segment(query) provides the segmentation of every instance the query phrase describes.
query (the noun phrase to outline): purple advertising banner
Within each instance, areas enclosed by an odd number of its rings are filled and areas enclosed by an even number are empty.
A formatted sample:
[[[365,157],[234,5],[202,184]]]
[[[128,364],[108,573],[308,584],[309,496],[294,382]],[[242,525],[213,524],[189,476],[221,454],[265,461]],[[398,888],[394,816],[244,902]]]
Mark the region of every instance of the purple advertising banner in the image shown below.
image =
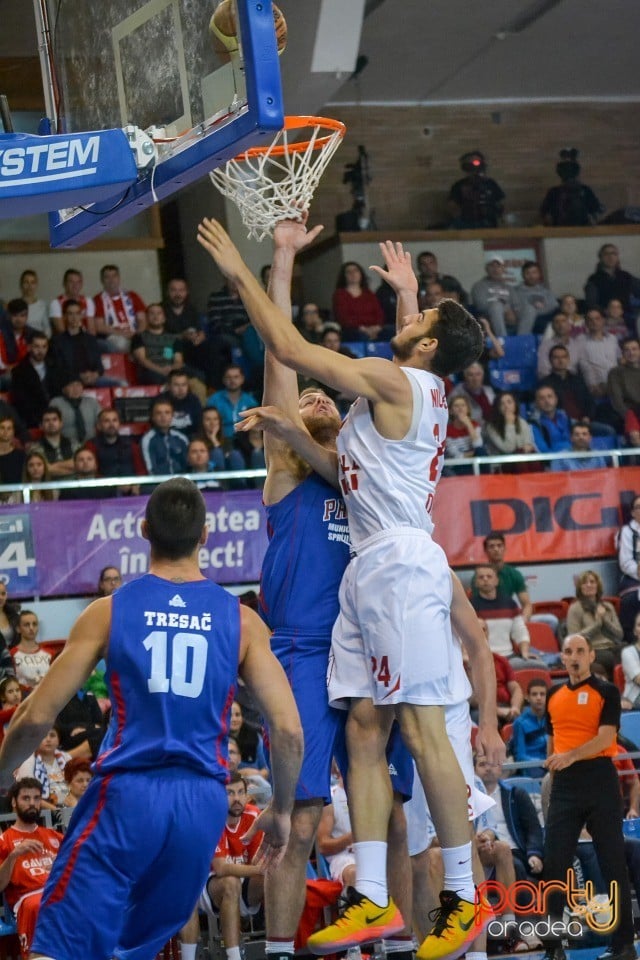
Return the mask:
[[[2,509],[6,542],[0,543],[0,577],[7,585],[10,596],[17,598],[36,594],[45,597],[95,593],[100,570],[109,564],[119,569],[125,582],[148,571],[149,545],[141,536],[140,529],[147,497],[134,497],[90,501],[44,502],[17,507],[9,506]],[[260,491],[237,491],[233,492],[204,492],[209,530],[208,542],[200,550],[199,563],[204,575],[221,584],[257,582],[267,542],[266,521]]]

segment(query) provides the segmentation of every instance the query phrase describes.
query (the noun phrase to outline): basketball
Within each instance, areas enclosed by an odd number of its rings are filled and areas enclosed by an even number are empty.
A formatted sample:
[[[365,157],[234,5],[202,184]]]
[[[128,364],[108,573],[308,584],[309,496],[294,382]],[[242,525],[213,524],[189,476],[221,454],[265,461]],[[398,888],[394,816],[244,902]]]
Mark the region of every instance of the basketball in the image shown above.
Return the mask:
[[[227,60],[238,53],[239,48],[237,35],[236,20],[235,0],[222,0],[211,18],[209,28],[212,35],[214,48],[221,58]],[[285,18],[281,11],[276,5],[272,3],[278,55],[282,54],[286,46],[287,40],[287,26]]]

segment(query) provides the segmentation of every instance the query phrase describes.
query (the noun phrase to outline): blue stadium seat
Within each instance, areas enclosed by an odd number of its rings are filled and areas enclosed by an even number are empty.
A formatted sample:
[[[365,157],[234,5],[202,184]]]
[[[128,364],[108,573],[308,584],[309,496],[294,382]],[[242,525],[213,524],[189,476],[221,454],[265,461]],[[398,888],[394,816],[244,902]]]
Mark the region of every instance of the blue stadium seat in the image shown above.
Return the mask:
[[[386,359],[391,359],[393,355],[391,348],[388,342],[369,342],[364,344],[365,349],[364,352],[364,356],[369,357],[369,356],[380,357]]]
[[[640,748],[640,711],[623,711],[621,715],[620,726],[620,731],[623,736]]]
[[[366,345],[364,341],[349,341],[341,343],[344,348],[349,350],[355,357],[360,358],[365,357],[365,349]]]
[[[491,385],[497,390],[510,390],[518,393],[534,391],[537,381],[537,346],[536,337],[532,335],[506,336],[503,341],[505,354],[502,358],[489,361],[489,374]]]

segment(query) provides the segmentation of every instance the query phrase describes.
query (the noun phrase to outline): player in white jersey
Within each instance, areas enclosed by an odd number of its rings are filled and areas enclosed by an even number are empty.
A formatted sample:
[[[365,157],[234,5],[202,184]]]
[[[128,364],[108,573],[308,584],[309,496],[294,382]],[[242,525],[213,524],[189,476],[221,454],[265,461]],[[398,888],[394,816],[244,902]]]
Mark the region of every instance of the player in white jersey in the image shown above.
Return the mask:
[[[446,885],[450,894],[445,912],[419,951],[437,960],[462,953],[476,914],[464,779],[445,731],[444,706],[453,701],[449,682],[452,642],[448,616],[452,585],[444,553],[430,539],[433,496],[443,463],[446,416],[443,378],[478,358],[484,341],[479,323],[460,305],[445,299],[436,308],[418,312],[416,278],[401,245],[381,244],[386,269],[375,268],[398,294],[398,321],[391,361],[375,358],[355,360],[306,342],[267,296],[218,222],[206,219],[199,225],[198,240],[237,287],[251,320],[267,346],[282,363],[359,400],[340,449],[342,480],[356,554],[341,585],[341,613],[332,641],[335,655],[347,664],[333,667],[340,688],[330,687],[330,696],[348,699],[349,798],[355,839],[356,889],[341,920],[309,938],[309,947],[322,955],[399,931],[405,925],[386,888],[386,838],[392,794],[384,748],[395,716],[415,761],[442,845]],[[366,471],[357,458],[365,455]],[[456,936],[440,936],[444,929]]]

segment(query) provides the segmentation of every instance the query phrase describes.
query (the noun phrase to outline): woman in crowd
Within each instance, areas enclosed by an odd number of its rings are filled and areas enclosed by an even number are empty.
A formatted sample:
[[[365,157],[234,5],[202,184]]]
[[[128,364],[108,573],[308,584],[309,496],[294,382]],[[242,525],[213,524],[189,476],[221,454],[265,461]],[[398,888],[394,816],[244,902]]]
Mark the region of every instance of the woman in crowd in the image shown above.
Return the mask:
[[[32,449],[28,454],[25,461],[22,478],[23,483],[47,483],[51,481],[51,477],[48,463],[43,453],[36,449]],[[43,502],[58,500],[59,491],[55,490],[33,490],[30,494],[30,502]]]
[[[624,632],[625,642],[634,643],[634,625],[636,617],[640,610],[640,495],[635,495],[630,505],[630,519],[619,531],[617,539],[618,553],[618,564],[621,575],[618,592],[620,599],[620,619]]]
[[[494,403],[490,419],[485,428],[485,438],[489,453],[496,455],[505,454],[536,453],[536,448],[531,427],[519,414],[518,400],[513,392],[505,391],[498,396]]]
[[[348,338],[370,340],[377,339],[384,325],[384,314],[379,300],[369,288],[368,281],[363,268],[355,262],[349,261],[342,264],[338,277],[332,303],[333,317],[340,325]]]
[[[17,630],[19,641],[10,651],[15,666],[16,676],[22,688],[27,692],[32,690],[42,679],[48,671],[51,664],[51,654],[41,648],[37,638],[39,623],[36,614],[28,610],[23,610],[19,615]]]
[[[626,683],[623,695],[623,709],[640,710],[640,612],[635,619],[633,630],[634,642],[624,647],[621,653],[621,661],[625,677]]]
[[[471,458],[485,454],[480,426],[471,416],[471,409],[468,399],[464,396],[459,395],[449,398],[449,420],[447,426],[445,453],[445,459],[462,458]],[[453,475],[471,472],[472,468],[462,467],[445,467],[446,473]]]
[[[0,744],[4,736],[5,730],[22,699],[22,690],[16,678],[11,676],[7,676],[0,681]]]
[[[589,640],[595,652],[595,659],[606,669],[609,680],[613,679],[614,666],[620,661],[620,655],[623,638],[623,630],[615,609],[611,603],[603,600],[603,585],[600,576],[592,570],[586,570],[576,578],[576,600],[569,607],[567,615],[566,626],[568,634],[580,634]]]
[[[560,308],[560,312],[569,318],[570,322],[570,334],[572,337],[584,334],[586,329],[584,317],[579,312],[576,298],[571,294],[566,294],[561,296],[559,300]],[[555,334],[551,322],[547,326],[543,336],[543,340],[547,340],[553,338]]]
[[[10,649],[18,639],[17,629],[19,617],[20,605],[8,601],[8,592],[5,583],[0,581],[0,680],[7,676],[15,677],[15,667],[10,653]]]
[[[263,739],[256,728],[244,722],[241,705],[235,700],[231,707],[230,732],[238,742],[242,758],[238,768],[244,775],[251,776],[256,774],[265,778],[269,777],[269,772],[264,751]]]
[[[18,769],[15,775],[16,779],[21,779],[25,777],[34,777],[42,784],[42,807],[49,809],[56,809],[63,805],[68,792],[68,785],[65,780],[64,774],[65,766],[71,758],[70,754],[60,749],[60,734],[58,729],[55,725],[47,733],[36,750]]]
[[[225,437],[222,431],[222,423],[220,415],[217,409],[213,407],[203,409],[202,422],[202,438],[205,442],[209,450],[209,471],[238,470],[246,469],[244,458],[239,450],[234,449],[232,440]]]

